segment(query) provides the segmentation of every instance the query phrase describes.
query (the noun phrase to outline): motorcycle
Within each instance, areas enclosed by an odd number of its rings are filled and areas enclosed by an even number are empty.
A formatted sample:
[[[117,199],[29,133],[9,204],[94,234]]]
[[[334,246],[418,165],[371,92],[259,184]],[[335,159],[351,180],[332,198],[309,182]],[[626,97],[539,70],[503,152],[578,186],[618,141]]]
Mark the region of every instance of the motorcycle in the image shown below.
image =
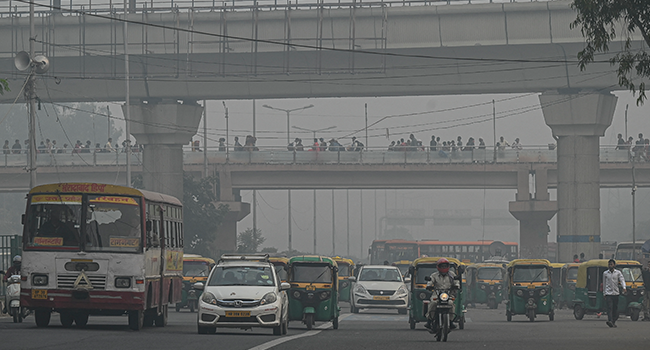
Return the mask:
[[[446,342],[449,334],[451,325],[450,316],[453,307],[451,303],[454,299],[449,290],[435,290],[432,286],[428,286],[426,290],[434,290],[434,300],[432,301],[437,303],[435,313],[431,327],[433,329],[436,336],[436,340]],[[424,280],[431,280],[428,276]]]
[[[12,275],[7,281],[6,293],[5,300],[5,304],[6,310],[9,315],[13,317],[13,323],[20,323],[24,318],[28,316],[29,312],[25,307],[21,307],[20,303],[21,281],[21,275]]]

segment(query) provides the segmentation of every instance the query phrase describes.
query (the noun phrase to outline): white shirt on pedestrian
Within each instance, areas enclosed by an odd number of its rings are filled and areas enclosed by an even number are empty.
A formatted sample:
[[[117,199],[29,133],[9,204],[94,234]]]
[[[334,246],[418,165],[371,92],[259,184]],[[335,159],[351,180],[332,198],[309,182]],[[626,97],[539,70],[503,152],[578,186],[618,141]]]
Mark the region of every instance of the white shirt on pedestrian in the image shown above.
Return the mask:
[[[619,287],[618,289],[619,282],[624,292],[626,289],[626,285],[625,280],[620,270],[615,269],[612,273],[608,268],[603,274],[603,291],[604,295],[619,295]]]

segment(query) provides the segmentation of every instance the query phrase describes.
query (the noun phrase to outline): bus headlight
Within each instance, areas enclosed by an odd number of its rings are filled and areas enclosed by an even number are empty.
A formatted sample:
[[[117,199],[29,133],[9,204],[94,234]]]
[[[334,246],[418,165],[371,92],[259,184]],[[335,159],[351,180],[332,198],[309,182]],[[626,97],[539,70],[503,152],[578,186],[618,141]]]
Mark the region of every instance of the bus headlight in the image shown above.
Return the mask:
[[[131,278],[129,277],[116,277],[115,280],[115,287],[118,288],[130,288],[131,286]]]
[[[36,274],[32,276],[32,285],[37,286],[44,286],[48,284],[49,278],[48,280],[48,275],[40,274]]]

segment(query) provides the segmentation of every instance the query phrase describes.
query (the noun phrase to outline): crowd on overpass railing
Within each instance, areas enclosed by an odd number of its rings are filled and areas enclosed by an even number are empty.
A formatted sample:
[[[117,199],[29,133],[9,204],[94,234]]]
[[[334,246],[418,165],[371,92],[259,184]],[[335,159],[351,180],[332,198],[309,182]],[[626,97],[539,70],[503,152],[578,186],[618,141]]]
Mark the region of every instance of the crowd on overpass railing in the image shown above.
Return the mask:
[[[622,134],[619,133],[617,136],[617,143],[616,150],[626,150],[630,152],[630,156],[636,161],[650,161],[650,139],[643,137],[645,136],[641,133],[638,134],[638,138],[635,142],[633,137],[629,136],[627,140],[624,139]],[[634,147],[631,146],[634,144]]]
[[[40,141],[40,143],[37,147],[37,154],[64,154],[68,153],[72,154],[85,153],[126,153],[127,149],[127,142],[125,139],[122,143],[120,148],[118,142],[113,142],[112,138],[108,138],[106,144],[102,147],[100,143],[96,143],[93,148],[91,141],[87,140],[85,144],[79,140],[71,147],[65,142],[62,147],[58,147],[56,140],[47,139],[44,141]],[[21,145],[20,140],[16,139],[13,145],[9,146],[9,140],[5,140],[3,147],[3,154],[28,154],[30,146],[29,144],[29,140],[24,140],[24,147]],[[142,147],[136,143],[131,148],[131,152],[138,152],[142,151]]]

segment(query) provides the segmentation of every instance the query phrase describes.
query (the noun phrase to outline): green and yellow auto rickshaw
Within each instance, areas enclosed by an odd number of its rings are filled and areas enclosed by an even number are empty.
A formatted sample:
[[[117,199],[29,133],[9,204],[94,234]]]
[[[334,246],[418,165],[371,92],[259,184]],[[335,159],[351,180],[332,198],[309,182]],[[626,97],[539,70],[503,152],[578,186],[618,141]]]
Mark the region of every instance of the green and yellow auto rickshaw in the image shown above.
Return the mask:
[[[274,266],[275,271],[277,275],[281,282],[288,282],[288,270],[289,258],[283,257],[270,257],[269,260]]]
[[[198,301],[203,291],[194,288],[193,285],[198,282],[202,282],[205,284],[211,270],[215,265],[215,261],[211,258],[207,258],[194,254],[183,254],[183,287],[181,292],[182,296],[181,302],[175,304],[175,310],[179,313],[182,308],[188,307],[191,313],[198,309]]]
[[[441,257],[425,257],[416,259],[411,265],[409,269],[410,280],[409,317],[409,323],[410,329],[415,329],[417,323],[427,321],[426,312],[433,292],[426,290],[427,282],[424,278],[437,271],[437,262]],[[462,286],[462,281],[460,281],[461,285],[461,289],[457,291],[454,303],[455,308],[454,312],[455,316],[451,322],[457,322],[460,329],[464,329],[465,317],[464,294]],[[446,258],[450,264],[450,270],[458,276],[462,275],[464,266],[458,259],[452,258]]]
[[[393,262],[392,265],[398,267],[403,277],[408,277],[408,275],[409,269],[412,263],[412,261],[406,260],[401,260],[399,261]]]
[[[556,308],[561,309],[564,302],[562,285],[561,282],[561,275],[562,267],[566,264],[562,263],[551,263],[551,285],[553,293],[553,300]]]
[[[316,321],[332,321],[334,329],[338,329],[338,318],[340,310],[338,306],[338,265],[332,258],[321,256],[297,256],[289,259],[288,281],[292,285],[288,292],[289,298],[289,321],[299,320],[306,324],[307,328],[311,330]]]
[[[578,276],[575,289],[575,295],[573,311],[576,319],[581,320],[585,314],[590,314],[602,312],[606,312],[606,304],[602,289],[602,283],[603,273],[608,267],[608,260],[604,259],[592,260],[582,263],[578,269]],[[620,293],[619,298],[618,309],[619,313],[629,316],[632,321],[638,321],[641,308],[641,303],[645,293],[642,276],[642,266],[638,261],[622,260],[616,260],[616,269],[621,271],[626,282],[626,294]]]
[[[561,278],[562,296],[563,306],[566,306],[568,308],[573,309],[574,305],[573,302],[575,299],[575,291],[578,273],[578,269],[581,263],[567,263],[562,267],[561,272]]]
[[[347,279],[353,275],[355,266],[353,260],[339,257],[332,258],[337,262],[338,268],[338,285],[339,301],[350,302],[351,281]]]
[[[496,309],[503,299],[505,269],[502,264],[488,263],[477,263],[467,267],[466,273],[467,277],[467,282],[465,286],[468,292],[466,297],[467,303],[476,304],[485,304],[492,309]]]
[[[534,321],[537,314],[544,314],[548,315],[550,321],[554,321],[554,307],[551,282],[551,266],[549,261],[544,259],[517,259],[510,262],[507,266],[506,276],[507,280],[507,290],[506,311],[507,321],[511,321],[513,315],[526,315],[531,322]]]

